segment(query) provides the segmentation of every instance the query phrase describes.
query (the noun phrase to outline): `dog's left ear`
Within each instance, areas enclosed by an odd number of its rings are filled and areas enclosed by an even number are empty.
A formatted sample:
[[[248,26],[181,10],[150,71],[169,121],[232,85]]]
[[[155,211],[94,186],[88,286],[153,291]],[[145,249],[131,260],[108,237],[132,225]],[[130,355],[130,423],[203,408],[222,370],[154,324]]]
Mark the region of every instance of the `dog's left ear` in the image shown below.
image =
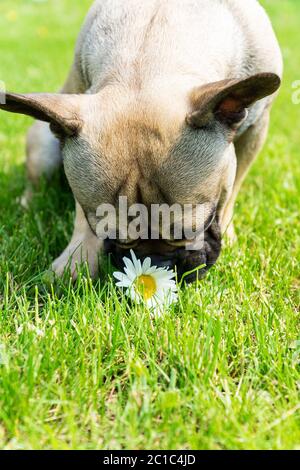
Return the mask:
[[[81,95],[55,94],[38,93],[36,94],[18,94],[6,93],[1,96],[0,105],[0,109],[14,113],[18,113],[27,115],[39,120],[44,121],[49,123],[54,132],[60,133],[71,136],[77,134],[80,130],[82,126],[82,122],[80,116],[80,107]]]
[[[280,88],[281,81],[278,75],[271,73],[264,73],[255,75],[243,80],[226,80],[205,85],[194,90],[191,95],[191,105],[194,110],[187,117],[187,123],[194,127],[202,127],[208,124],[214,119],[221,121],[232,130],[237,129],[247,116],[247,108],[256,102],[276,92]]]

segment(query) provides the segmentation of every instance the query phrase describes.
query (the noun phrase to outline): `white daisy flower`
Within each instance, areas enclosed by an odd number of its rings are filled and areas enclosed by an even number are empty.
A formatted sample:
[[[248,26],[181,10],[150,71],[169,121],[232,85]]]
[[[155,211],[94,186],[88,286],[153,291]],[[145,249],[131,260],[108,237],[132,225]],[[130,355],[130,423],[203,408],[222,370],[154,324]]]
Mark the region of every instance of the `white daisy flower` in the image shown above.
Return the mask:
[[[142,264],[137,258],[135,254],[131,249],[131,259],[124,257],[123,259],[125,266],[124,270],[125,274],[120,272],[116,272],[112,275],[119,281],[115,284],[119,287],[126,289],[126,295],[138,304],[145,303],[156,314],[161,314],[163,307],[169,306],[177,301],[177,289],[175,279],[175,273],[167,269],[151,266],[151,258],[146,258]]]

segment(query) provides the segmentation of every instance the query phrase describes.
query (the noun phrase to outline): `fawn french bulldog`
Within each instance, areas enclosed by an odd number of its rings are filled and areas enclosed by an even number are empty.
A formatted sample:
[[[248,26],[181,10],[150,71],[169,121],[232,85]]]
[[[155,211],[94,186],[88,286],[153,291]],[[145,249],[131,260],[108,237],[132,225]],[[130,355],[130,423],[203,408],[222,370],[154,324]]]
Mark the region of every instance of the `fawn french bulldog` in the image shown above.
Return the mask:
[[[42,175],[50,176],[62,163],[76,202],[76,215],[74,233],[69,245],[64,252],[53,264],[53,270],[60,276],[69,265],[75,278],[77,263],[87,262],[92,276],[97,275],[99,253],[106,248],[114,253],[117,264],[133,245],[138,257],[150,256],[156,264],[175,266],[180,274],[204,263],[208,268],[214,264],[220,254],[222,233],[235,238],[232,219],[235,200],[249,168],[262,147],[267,135],[271,105],[281,84],[282,56],[271,24],[264,10],[255,0],[99,0],[94,2],[79,36],[73,66],[61,92],[56,94],[6,94],[6,102],[0,106],[3,110],[32,116],[37,120],[28,133],[27,164],[29,179],[36,184]],[[126,196],[130,204],[182,204],[203,205],[206,221],[204,225],[204,246],[198,251],[186,251],[184,238],[180,243],[169,240],[117,240],[104,244],[96,235],[96,208],[103,203],[115,204],[119,196]]]

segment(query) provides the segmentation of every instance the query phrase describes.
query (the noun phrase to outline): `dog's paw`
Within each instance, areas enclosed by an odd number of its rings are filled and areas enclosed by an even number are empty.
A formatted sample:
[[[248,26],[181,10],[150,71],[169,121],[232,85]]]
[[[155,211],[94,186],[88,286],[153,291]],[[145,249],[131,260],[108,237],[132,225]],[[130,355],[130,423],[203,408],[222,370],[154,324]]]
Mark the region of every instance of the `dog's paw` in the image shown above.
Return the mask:
[[[78,245],[71,245],[64,251],[60,257],[55,260],[51,266],[51,270],[55,273],[56,276],[61,277],[65,274],[70,273],[74,282],[76,280],[80,271],[87,268],[92,279],[97,278],[98,272],[98,250],[93,249],[93,247],[87,247],[82,244]]]

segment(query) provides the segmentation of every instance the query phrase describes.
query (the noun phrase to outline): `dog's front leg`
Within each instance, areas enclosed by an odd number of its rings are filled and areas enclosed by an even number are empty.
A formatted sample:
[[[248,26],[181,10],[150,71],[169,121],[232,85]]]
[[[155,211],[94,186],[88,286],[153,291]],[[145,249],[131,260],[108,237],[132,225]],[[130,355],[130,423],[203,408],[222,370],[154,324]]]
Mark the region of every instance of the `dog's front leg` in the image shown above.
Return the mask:
[[[78,270],[83,263],[87,264],[92,278],[96,277],[98,273],[98,256],[103,246],[103,242],[97,238],[91,230],[81,206],[76,201],[76,213],[74,231],[72,238],[67,248],[62,254],[52,265],[52,270],[60,277],[64,274],[65,270],[70,270],[74,280],[76,280],[78,274]]]

